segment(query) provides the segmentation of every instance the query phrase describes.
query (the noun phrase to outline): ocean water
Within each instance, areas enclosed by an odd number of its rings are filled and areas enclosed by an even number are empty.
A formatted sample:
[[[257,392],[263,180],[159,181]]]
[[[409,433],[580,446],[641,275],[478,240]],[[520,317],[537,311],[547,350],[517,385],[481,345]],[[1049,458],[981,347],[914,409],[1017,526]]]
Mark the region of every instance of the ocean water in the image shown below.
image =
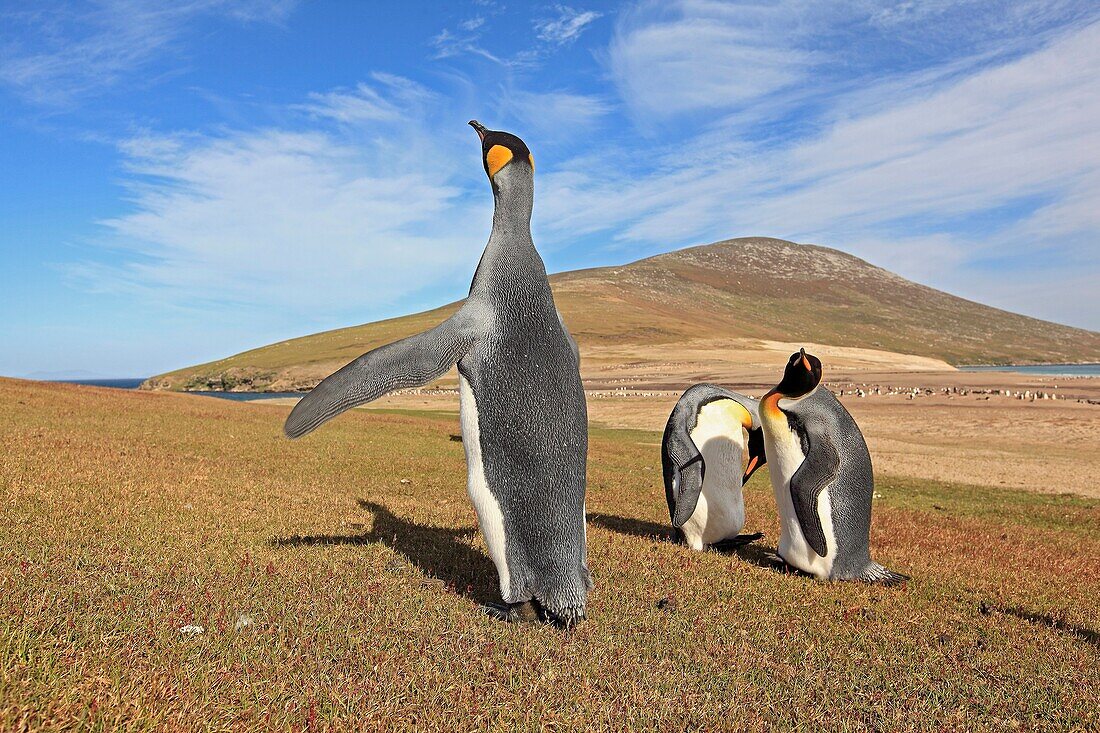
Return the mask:
[[[137,389],[144,380],[144,378],[121,378],[117,379],[102,379],[50,380],[62,383],[121,389]]]
[[[242,402],[261,400],[275,398],[302,398],[306,393],[300,392],[269,392],[265,393],[251,392],[232,392],[210,391],[195,391],[187,393],[203,396]]]
[[[1060,376],[1100,376],[1100,364],[1093,363],[1085,364],[1049,364],[1010,366],[963,366],[957,367],[962,371],[980,371],[1013,372],[1029,374]]]
[[[276,392],[268,393],[246,392],[197,391],[187,393],[203,396],[212,397],[234,401],[251,401],[281,397],[298,398],[302,397],[306,393],[294,392]],[[145,379],[141,378],[130,378],[128,379],[97,379],[75,380],[51,380],[63,383],[130,390],[137,389]]]

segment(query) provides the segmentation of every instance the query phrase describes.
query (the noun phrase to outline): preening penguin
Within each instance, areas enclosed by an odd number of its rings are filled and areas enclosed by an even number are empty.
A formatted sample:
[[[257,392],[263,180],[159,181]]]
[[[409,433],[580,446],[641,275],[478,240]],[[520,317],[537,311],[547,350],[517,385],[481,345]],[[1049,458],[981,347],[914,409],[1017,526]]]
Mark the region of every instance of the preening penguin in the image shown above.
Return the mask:
[[[781,382],[760,400],[760,416],[773,487],[780,516],[781,532],[778,554],[788,564],[820,579],[849,580],[895,584],[908,580],[908,576],[895,573],[870,560],[869,537],[873,483],[871,459],[864,438],[850,414],[829,390],[820,386],[822,368],[820,360],[802,350],[790,356]]]
[[[763,438],[760,428],[757,401],[714,384],[697,384],[685,391],[669,416],[662,443],[662,463],[666,497],[673,527],[691,549],[702,550],[707,546],[736,538],[745,521],[742,485],[765,461]]]
[[[301,437],[340,413],[397,389],[418,386],[437,378],[457,362],[460,385],[461,422],[468,469],[468,487],[490,555],[498,571],[504,606],[486,606],[491,615],[513,621],[532,612],[543,620],[568,627],[584,618],[587,594],[592,586],[586,560],[585,510],[587,418],[576,347],[556,310],[543,262],[534,246],[530,231],[534,186],[534,162],[524,141],[510,133],[489,130],[476,121],[470,121],[482,142],[482,160],[494,194],[494,214],[491,234],[473,278],[468,298],[458,312],[435,328],[368,352],[324,380],[296,406],[284,426],[288,437]]]

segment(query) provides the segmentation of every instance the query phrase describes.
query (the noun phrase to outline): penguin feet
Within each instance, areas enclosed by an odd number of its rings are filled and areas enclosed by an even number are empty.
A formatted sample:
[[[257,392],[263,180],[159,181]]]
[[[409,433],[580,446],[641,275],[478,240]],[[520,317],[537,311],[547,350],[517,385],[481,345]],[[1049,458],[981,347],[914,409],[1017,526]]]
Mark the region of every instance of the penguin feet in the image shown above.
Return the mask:
[[[760,532],[749,534],[743,534],[714,543],[711,547],[720,552],[729,551],[747,545],[764,537],[764,533]]]
[[[569,629],[586,618],[583,609],[566,609],[564,613],[559,614],[551,611],[542,606],[537,600],[532,599],[528,601],[510,604],[504,603],[485,603],[480,606],[481,611],[492,618],[509,623],[541,623],[554,626],[561,629]]]
[[[542,620],[532,601],[516,603],[485,603],[480,606],[480,610],[491,618],[509,623],[532,623]]]

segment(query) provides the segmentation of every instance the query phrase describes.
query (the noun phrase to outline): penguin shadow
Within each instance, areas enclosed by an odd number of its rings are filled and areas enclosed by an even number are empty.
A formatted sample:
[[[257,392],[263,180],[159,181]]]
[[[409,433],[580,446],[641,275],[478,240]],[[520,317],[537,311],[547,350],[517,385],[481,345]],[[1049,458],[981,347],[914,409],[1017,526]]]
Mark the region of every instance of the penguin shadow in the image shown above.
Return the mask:
[[[356,502],[360,508],[373,514],[373,521],[368,531],[356,534],[329,534],[273,538],[269,543],[274,547],[296,547],[320,545],[367,545],[380,543],[394,550],[425,575],[440,582],[444,589],[482,604],[500,601],[496,570],[489,558],[462,540],[478,532],[475,528],[453,529],[421,525],[398,516],[380,504],[361,499]]]
[[[1007,607],[993,607],[993,609],[1007,615],[1015,617],[1033,624],[1049,627],[1065,633],[1100,649],[1100,632],[1089,628],[1068,623],[1047,614],[1033,613],[1019,607]],[[989,613],[986,609],[982,613]],[[985,608],[984,602],[981,607]]]
[[[680,540],[670,526],[654,522],[599,513],[587,513],[587,521],[596,526],[621,534],[677,544]]]
[[[710,546],[709,550],[723,555],[735,555],[752,565],[784,573],[799,572],[787,567],[778,556],[775,549],[755,543],[764,537],[763,532],[736,536],[735,538]],[[672,544],[684,544],[679,536],[670,526],[649,521],[597,513],[588,513],[587,520],[594,525],[621,534],[645,538]]]

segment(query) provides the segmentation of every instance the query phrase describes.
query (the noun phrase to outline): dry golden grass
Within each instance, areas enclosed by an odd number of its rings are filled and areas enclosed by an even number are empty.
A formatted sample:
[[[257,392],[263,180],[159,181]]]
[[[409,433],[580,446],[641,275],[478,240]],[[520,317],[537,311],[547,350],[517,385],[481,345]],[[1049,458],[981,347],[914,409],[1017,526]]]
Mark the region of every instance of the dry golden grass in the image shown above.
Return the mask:
[[[1100,505],[1094,500],[881,477],[872,538],[876,559],[915,578],[903,589],[822,583],[765,568],[761,556],[778,532],[766,475],[755,476],[748,488],[749,531],[763,530],[767,537],[742,556],[692,552],[662,539],[666,522],[655,432],[595,429],[592,435],[589,494],[589,555],[597,584],[586,623],[568,634],[547,627],[499,624],[477,613],[476,602],[495,598],[496,573],[486,556],[464,488],[465,470],[455,414],[353,411],[301,442],[289,443],[278,432],[288,407],[232,403],[184,395],[121,392],[0,380],[0,494],[4,521],[0,548],[0,729],[250,730],[687,728],[720,729],[1097,729],[1100,682]],[[193,638],[178,631],[189,623],[205,628]]]

